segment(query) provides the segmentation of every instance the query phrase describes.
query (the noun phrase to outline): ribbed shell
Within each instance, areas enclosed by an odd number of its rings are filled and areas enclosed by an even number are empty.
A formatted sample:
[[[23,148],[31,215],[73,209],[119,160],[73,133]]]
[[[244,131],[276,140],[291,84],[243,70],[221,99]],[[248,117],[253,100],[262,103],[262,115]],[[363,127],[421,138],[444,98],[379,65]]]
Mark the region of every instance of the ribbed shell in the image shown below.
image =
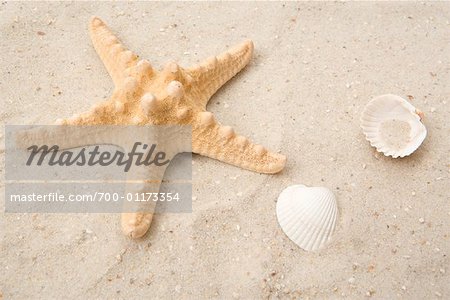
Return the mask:
[[[307,251],[313,251],[321,248],[330,240],[335,228],[337,219],[338,211],[336,199],[332,192],[326,188],[322,187],[307,187],[303,185],[292,185],[283,190],[279,196],[276,208],[278,221],[285,234],[297,245]]]
[[[378,152],[382,152],[386,156],[392,156],[393,158],[402,157],[412,154],[421,144],[427,135],[427,131],[415,107],[404,99],[396,95],[386,94],[372,99],[366,106],[361,117],[361,127],[366,138],[372,146],[376,148]],[[409,137],[409,142],[400,150],[391,148],[384,142],[380,133],[380,128],[382,123],[389,120],[397,120],[406,122],[410,125],[411,129]]]

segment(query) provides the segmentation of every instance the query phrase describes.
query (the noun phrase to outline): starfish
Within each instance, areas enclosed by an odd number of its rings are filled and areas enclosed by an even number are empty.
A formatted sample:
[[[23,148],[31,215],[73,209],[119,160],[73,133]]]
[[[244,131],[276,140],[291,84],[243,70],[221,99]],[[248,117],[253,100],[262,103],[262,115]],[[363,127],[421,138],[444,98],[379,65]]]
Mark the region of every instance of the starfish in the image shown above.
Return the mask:
[[[160,71],[155,70],[147,60],[139,60],[137,55],[126,49],[123,45],[102,20],[94,16],[89,25],[90,34],[94,47],[104,64],[115,85],[115,89],[110,99],[96,105],[88,112],[65,119],[58,119],[56,124],[67,125],[163,125],[190,125],[192,129],[192,152],[225,162],[249,170],[261,173],[277,173],[284,168],[286,160],[285,156],[269,151],[261,145],[251,143],[247,138],[236,134],[231,127],[221,125],[206,108],[209,100],[217,90],[247,65],[251,58],[253,50],[253,42],[246,41],[218,56],[210,58],[196,66],[184,69],[174,62],[170,62]],[[150,226],[153,214],[148,212],[122,213],[122,228],[125,234],[134,238],[143,236]]]

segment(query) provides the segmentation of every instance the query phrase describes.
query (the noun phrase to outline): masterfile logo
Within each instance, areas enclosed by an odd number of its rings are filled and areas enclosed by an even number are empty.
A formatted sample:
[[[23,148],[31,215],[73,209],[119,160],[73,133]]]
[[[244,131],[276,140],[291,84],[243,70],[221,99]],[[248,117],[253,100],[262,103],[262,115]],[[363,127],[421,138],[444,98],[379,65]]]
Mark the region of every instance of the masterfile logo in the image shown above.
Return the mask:
[[[191,212],[192,175],[191,144],[191,128],[187,126],[62,126],[6,126],[6,165],[5,212],[121,212],[144,211],[169,212]]]

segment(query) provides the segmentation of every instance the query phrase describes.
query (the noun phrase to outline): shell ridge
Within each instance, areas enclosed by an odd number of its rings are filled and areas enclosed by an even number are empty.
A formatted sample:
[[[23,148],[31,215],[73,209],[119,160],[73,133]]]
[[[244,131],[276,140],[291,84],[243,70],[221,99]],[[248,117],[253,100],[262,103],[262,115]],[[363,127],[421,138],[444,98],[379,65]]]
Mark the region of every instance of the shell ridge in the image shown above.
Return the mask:
[[[292,232],[290,231],[294,228],[299,227],[299,224],[305,224],[307,220],[304,219],[308,216],[308,215],[310,211],[314,209],[314,205],[313,204],[309,204],[306,208],[305,210],[305,206],[302,211],[302,209],[297,209],[293,208],[291,209],[293,213],[292,214],[290,218],[285,221],[286,229],[286,230]],[[293,222],[291,221],[296,218],[297,216],[297,221]],[[295,231],[291,234],[295,234]],[[299,210],[300,210],[300,214],[299,215]]]
[[[317,238],[315,246],[318,248],[327,241],[328,237],[330,236],[329,231],[330,224],[334,222],[336,208],[335,201],[331,200],[329,201],[330,205],[330,209],[328,210],[328,214],[325,220],[327,220],[326,221],[325,225],[321,228],[321,230],[318,234],[318,238]]]
[[[327,236],[326,240],[322,241],[325,243],[331,240],[331,237],[335,230],[337,220],[338,216],[338,210],[336,205],[335,211],[336,210],[333,216],[333,222],[332,222],[330,227],[329,227]]]
[[[317,214],[315,219],[320,218],[317,223],[318,224],[312,224],[314,225],[309,236],[309,239],[305,241],[307,241],[307,245],[309,245],[309,248],[313,249],[317,249],[316,247],[316,243],[319,238],[321,230],[322,230],[322,225],[329,215],[330,211],[330,208],[332,204],[331,201],[326,201],[324,200],[329,198],[328,195],[323,195],[322,199],[324,199],[323,201],[324,201],[326,207],[319,213],[321,214]]]
[[[322,248],[331,238],[335,228],[337,212],[337,204],[335,196],[329,189],[321,187],[293,187],[291,186],[286,188],[280,193],[276,209],[277,218],[281,228],[288,238],[306,251],[310,251]]]
[[[286,225],[288,229],[289,229],[296,224],[291,224],[292,219],[296,217],[298,213],[298,210],[303,210],[303,214],[307,216],[306,212],[310,213],[309,212],[311,208],[312,210],[314,203],[310,202],[307,206],[303,206],[302,201],[295,201],[294,205],[295,206],[288,209],[293,212],[292,213],[289,218],[290,219],[282,219],[284,224]],[[286,206],[288,206],[290,198],[286,199],[285,198]],[[303,215],[300,219],[301,220],[303,219]]]
[[[309,240],[311,239],[315,229],[318,225],[315,221],[320,214],[326,209],[326,203],[323,202],[324,197],[322,194],[320,199],[315,201],[316,202],[321,202],[319,207],[313,205],[313,209],[315,208],[315,211],[313,210],[314,214],[312,217],[311,214],[305,215],[309,217],[306,219],[310,222],[305,222],[301,224],[305,226],[304,227],[298,226],[293,236],[298,240],[303,240],[303,244],[309,245],[308,244]],[[300,229],[303,229],[303,231],[299,232]]]

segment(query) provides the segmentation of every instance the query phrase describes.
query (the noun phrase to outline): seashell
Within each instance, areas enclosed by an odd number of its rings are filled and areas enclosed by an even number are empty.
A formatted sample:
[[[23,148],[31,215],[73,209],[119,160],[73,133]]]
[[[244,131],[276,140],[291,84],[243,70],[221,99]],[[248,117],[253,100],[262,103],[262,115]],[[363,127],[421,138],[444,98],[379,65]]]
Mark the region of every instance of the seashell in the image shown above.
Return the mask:
[[[335,228],[338,212],[337,203],[334,195],[329,189],[322,187],[307,187],[303,185],[294,185],[286,188],[279,194],[276,210],[278,222],[284,233],[297,245],[307,251],[313,251],[321,248],[330,240]]]
[[[412,105],[406,100],[396,95],[386,94],[372,99],[366,106],[361,117],[361,127],[366,138],[372,146],[376,148],[378,152],[382,152],[386,156],[391,156],[394,158],[407,156],[411,154],[421,145],[427,134],[426,128],[422,122],[423,117],[423,113]],[[391,135],[386,135],[384,131],[391,132]],[[390,130],[385,126],[391,126]]]

